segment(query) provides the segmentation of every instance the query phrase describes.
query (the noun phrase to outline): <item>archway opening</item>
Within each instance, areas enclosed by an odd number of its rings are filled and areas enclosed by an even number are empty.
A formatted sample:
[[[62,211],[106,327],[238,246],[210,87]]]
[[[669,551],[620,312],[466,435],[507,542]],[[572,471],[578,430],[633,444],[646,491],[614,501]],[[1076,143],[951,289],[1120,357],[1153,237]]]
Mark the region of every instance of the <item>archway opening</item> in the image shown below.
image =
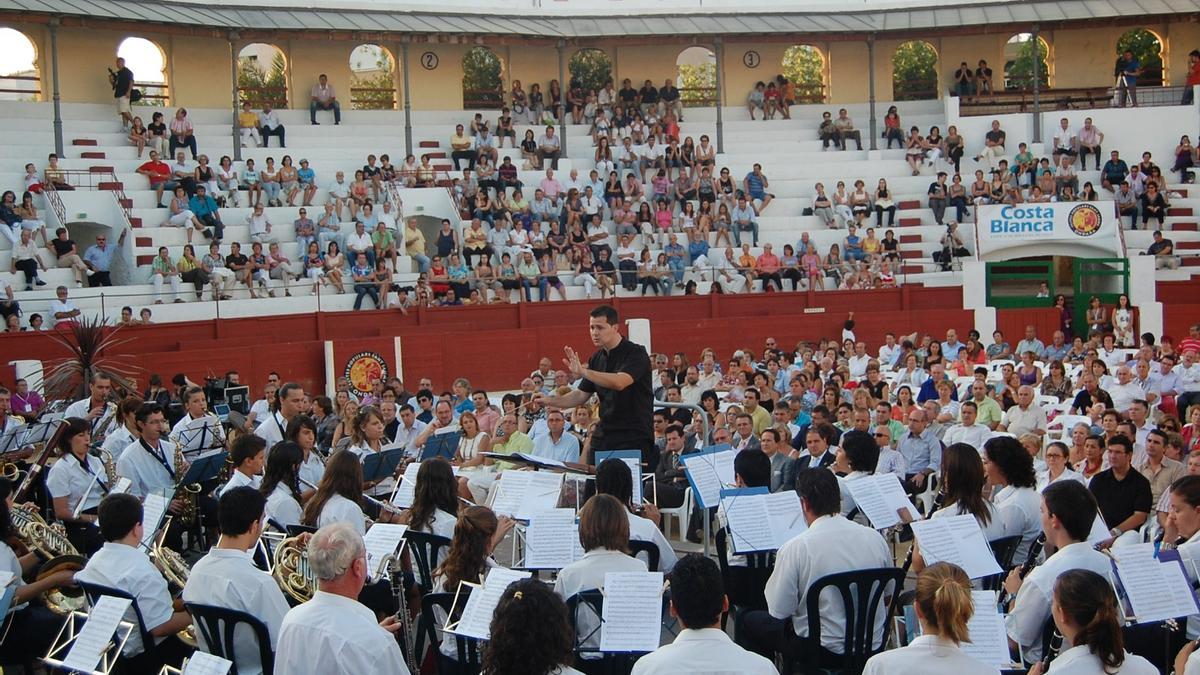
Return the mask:
[[[717,100],[716,77],[716,57],[712,50],[698,45],[683,50],[677,57],[677,72],[676,85],[680,92],[680,99],[685,107],[715,106]]]
[[[117,57],[125,59],[126,65],[133,73],[135,84],[135,89],[141,92],[141,97],[134,105],[165,106],[170,104],[166,67],[166,55],[160,46],[152,41],[138,37],[128,37],[120,43],[117,50]]]
[[[1004,89],[1009,90],[1030,90],[1033,86],[1033,73],[1035,65],[1035,53],[1032,33],[1021,33],[1011,37],[1007,42],[1004,49]],[[1036,64],[1039,87],[1048,88],[1049,77],[1047,57],[1049,52],[1048,44],[1039,36],[1037,41]]]
[[[498,109],[503,107],[503,66],[498,56],[487,47],[473,47],[464,54],[462,63],[463,71],[463,105],[465,109]]]
[[[381,46],[373,44],[363,44],[355,48],[350,55],[351,84],[350,91],[352,108],[356,110],[394,110],[396,106],[395,71],[395,60],[389,50]]]
[[[282,50],[273,45],[264,43],[251,43],[240,49],[238,57],[238,90],[240,102],[249,102],[254,109],[261,109],[268,101],[274,108],[284,109],[288,108],[287,73],[287,62]]]
[[[24,34],[14,29],[5,27],[0,29],[0,100],[13,101],[38,101],[42,95],[36,48],[32,41]]]
[[[938,98],[938,55],[933,45],[925,41],[915,40],[901,43],[892,56],[893,97],[895,101],[925,100]]]
[[[1164,72],[1164,63],[1162,58],[1163,42],[1154,32],[1141,28],[1126,31],[1118,40],[1116,46],[1116,55],[1119,59],[1126,50],[1131,51],[1139,63],[1142,72],[1137,81],[1138,86],[1162,86],[1167,79]]]
[[[612,78],[612,60],[605,51],[595,48],[585,48],[577,51],[569,58],[568,67],[571,80],[568,87],[573,88],[576,83],[587,93],[594,93],[600,91]]]
[[[796,103],[825,103],[827,91],[825,77],[825,57],[817,47],[810,45],[796,45],[785,50],[781,63],[782,73],[794,87]]]

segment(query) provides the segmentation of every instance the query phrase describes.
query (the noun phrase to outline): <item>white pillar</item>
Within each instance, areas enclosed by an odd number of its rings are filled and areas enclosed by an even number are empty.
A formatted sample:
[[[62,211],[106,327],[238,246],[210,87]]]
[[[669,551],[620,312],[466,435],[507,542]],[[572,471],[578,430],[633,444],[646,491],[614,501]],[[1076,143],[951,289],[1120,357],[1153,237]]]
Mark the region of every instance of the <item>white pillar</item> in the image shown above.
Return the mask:
[[[394,376],[400,378],[401,381],[404,381],[404,374],[402,362],[402,351],[401,344],[402,338],[399,336],[395,336],[393,344],[393,354],[395,367]]]
[[[1156,292],[1156,268],[1154,256],[1134,255],[1128,257],[1129,271],[1129,294],[1130,304],[1138,309],[1139,333],[1152,333],[1160,336],[1163,331],[1163,304],[1157,301]]]
[[[651,344],[651,336],[650,323],[649,319],[643,318],[626,319],[626,326],[628,339],[644,347],[648,353],[652,353]]]
[[[336,394],[336,367],[334,359],[334,345],[333,341],[326,340],[324,343],[324,354],[325,376],[325,395],[333,399]]]
[[[963,307],[974,312],[974,328],[979,331],[983,344],[990,344],[992,335],[996,327],[996,309],[987,305],[986,286],[986,263],[978,260],[963,260]]]

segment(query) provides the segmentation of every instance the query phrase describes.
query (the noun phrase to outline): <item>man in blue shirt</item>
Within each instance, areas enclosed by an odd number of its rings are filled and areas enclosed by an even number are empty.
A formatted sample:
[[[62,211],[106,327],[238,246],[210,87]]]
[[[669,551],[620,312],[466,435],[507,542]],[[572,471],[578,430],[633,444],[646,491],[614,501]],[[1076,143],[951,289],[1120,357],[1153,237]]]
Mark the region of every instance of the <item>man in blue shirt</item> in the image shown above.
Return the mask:
[[[213,239],[213,243],[220,243],[223,238],[223,232],[224,226],[220,218],[217,202],[211,197],[207,195],[205,185],[197,185],[195,194],[189,201],[189,208],[195,217],[205,224],[204,236]]]
[[[909,430],[901,436],[896,449],[906,459],[907,467],[904,484],[908,494],[916,494],[924,491],[927,479],[931,475],[939,473],[943,445],[929,427],[927,414],[923,409],[917,408],[909,412]]]
[[[110,271],[112,260],[117,251],[117,247],[107,247],[107,234],[99,234],[96,238],[96,244],[86,250],[83,257],[84,262],[93,273],[89,278],[90,287],[107,286],[112,286]],[[123,230],[118,239],[118,246],[122,244],[129,230]]]
[[[1117,61],[1115,70],[1120,83],[1119,96],[1119,107],[1125,107],[1127,95],[1132,107],[1137,107],[1136,89],[1138,76],[1142,73],[1142,68],[1139,60],[1134,55],[1132,51],[1127,49]]]
[[[965,345],[957,340],[957,332],[953,329],[947,329],[946,340],[940,344],[944,358],[950,362],[958,358],[958,354]]]
[[[1118,151],[1113,150],[1110,155],[1110,160],[1105,163],[1102,169],[1102,187],[1110,192],[1115,191],[1120,184],[1124,183],[1129,171],[1127,164],[1120,157]]]
[[[927,400],[937,400],[939,397],[937,391],[937,383],[944,381],[952,381],[945,375],[943,363],[939,362],[931,365],[929,369],[930,376],[921,386],[917,399],[918,403],[923,403]],[[958,394],[957,387],[952,387],[952,399],[958,401]]]
[[[746,195],[742,194],[738,198],[737,204],[731,214],[735,244],[741,246],[741,232],[751,230],[753,238],[753,247],[758,245],[759,226],[757,222],[757,215],[754,209],[748,202]]]
[[[769,186],[769,182],[762,170],[761,164],[755,163],[751,172],[747,174],[743,182],[744,191],[749,197],[752,203],[756,200],[760,202],[757,207],[757,211],[761,213],[775,196],[765,191]]]
[[[565,418],[560,410],[554,409],[547,413],[546,422],[549,433],[540,434],[535,437],[533,453],[536,456],[559,461],[577,463],[580,455],[580,446],[578,438],[573,434],[565,433]]]

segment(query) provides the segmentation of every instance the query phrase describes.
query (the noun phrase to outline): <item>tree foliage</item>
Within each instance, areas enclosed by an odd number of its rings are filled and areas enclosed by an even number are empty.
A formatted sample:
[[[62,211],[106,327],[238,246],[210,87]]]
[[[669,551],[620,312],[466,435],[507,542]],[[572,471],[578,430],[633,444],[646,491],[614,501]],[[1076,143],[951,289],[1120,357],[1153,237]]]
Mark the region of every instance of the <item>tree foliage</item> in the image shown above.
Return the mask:
[[[276,50],[269,71],[264,71],[260,62],[253,57],[240,57],[238,65],[238,85],[241,90],[248,90],[241,95],[243,101],[250,101],[253,107],[258,108],[266,101],[270,101],[274,107],[282,109],[287,107],[286,63],[282,54]]]
[[[612,62],[607,53],[599,49],[589,48],[577,51],[569,58],[568,67],[571,80],[579,82],[585,91],[600,91],[608,81],[612,79]]]
[[[469,108],[482,107],[499,107],[502,103],[503,94],[501,73],[502,67],[499,59],[491,50],[484,47],[475,47],[468,50],[463,56],[463,74],[464,106]]]
[[[380,49],[375,69],[361,73],[353,72],[351,78],[351,88],[359,91],[352,91],[352,108],[356,110],[390,110],[395,109],[396,97],[394,78],[394,65],[392,60],[386,52]]]
[[[684,106],[708,106],[715,105],[716,97],[716,67],[714,62],[707,62],[699,64],[679,64],[678,69],[678,75],[676,85],[681,91],[680,96],[681,101]]]
[[[938,97],[937,84],[937,52],[927,41],[907,41],[898,46],[892,57],[893,75],[893,89],[894,99],[898,101],[930,99]]]
[[[1132,51],[1140,63],[1144,73],[1138,79],[1139,84],[1145,86],[1161,86],[1163,82],[1163,65],[1161,55],[1162,46],[1157,36],[1151,31],[1139,28],[1128,31],[1121,36],[1116,45],[1116,53],[1119,57],[1126,50]]]
[[[1018,43],[1017,53],[1014,60],[1006,62],[1004,72],[1006,89],[1013,90],[1031,89],[1033,84],[1034,52],[1034,42],[1030,34],[1023,34]],[[1036,41],[1038,48],[1038,78],[1041,88],[1046,88],[1048,84],[1048,68],[1046,60],[1048,53],[1048,48],[1045,42],[1040,38]]]
[[[821,102],[825,101],[824,70],[824,59],[818,49],[809,45],[790,46],[785,52],[782,61],[782,73],[795,87],[797,102]]]

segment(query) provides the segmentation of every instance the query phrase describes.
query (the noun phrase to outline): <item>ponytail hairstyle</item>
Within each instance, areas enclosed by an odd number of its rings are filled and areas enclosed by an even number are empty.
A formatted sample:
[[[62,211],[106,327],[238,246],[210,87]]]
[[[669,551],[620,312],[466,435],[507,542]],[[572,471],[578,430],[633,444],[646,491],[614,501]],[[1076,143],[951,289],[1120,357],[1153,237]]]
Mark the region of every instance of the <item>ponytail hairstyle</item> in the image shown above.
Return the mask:
[[[488,675],[504,675],[512,673],[529,673],[535,675],[551,675],[573,660],[574,634],[565,603],[547,584],[536,579],[524,579],[512,583],[503,593],[497,605],[491,623],[490,639],[482,648],[482,672]]]
[[[1086,645],[1090,653],[1095,654],[1104,666],[1106,672],[1115,672],[1124,662],[1123,634],[1112,587],[1104,577],[1090,570],[1076,569],[1061,574],[1055,584],[1053,600],[1065,619],[1078,627],[1078,632],[1074,638],[1075,646]]]
[[[302,525],[315,527],[325,504],[336,494],[341,496],[361,507],[361,501],[363,478],[361,461],[358,456],[348,450],[340,450],[331,455],[326,465],[326,470],[318,484],[316,492],[304,507]]]
[[[970,642],[968,623],[974,612],[970,581],[963,569],[951,563],[938,562],[923,569],[917,576],[914,602],[920,610],[922,618],[939,636],[955,643]]]
[[[413,503],[410,508],[408,526],[415,531],[425,531],[430,525],[436,511],[441,510],[451,514],[457,514],[458,504],[457,483],[450,464],[443,458],[438,457],[421,463],[416,475]]]
[[[461,582],[479,583],[486,568],[491,539],[498,529],[498,519],[492,510],[483,506],[471,506],[460,514],[457,521],[452,542],[446,557],[434,573],[434,577],[443,576],[443,588],[449,592],[453,592]]]

